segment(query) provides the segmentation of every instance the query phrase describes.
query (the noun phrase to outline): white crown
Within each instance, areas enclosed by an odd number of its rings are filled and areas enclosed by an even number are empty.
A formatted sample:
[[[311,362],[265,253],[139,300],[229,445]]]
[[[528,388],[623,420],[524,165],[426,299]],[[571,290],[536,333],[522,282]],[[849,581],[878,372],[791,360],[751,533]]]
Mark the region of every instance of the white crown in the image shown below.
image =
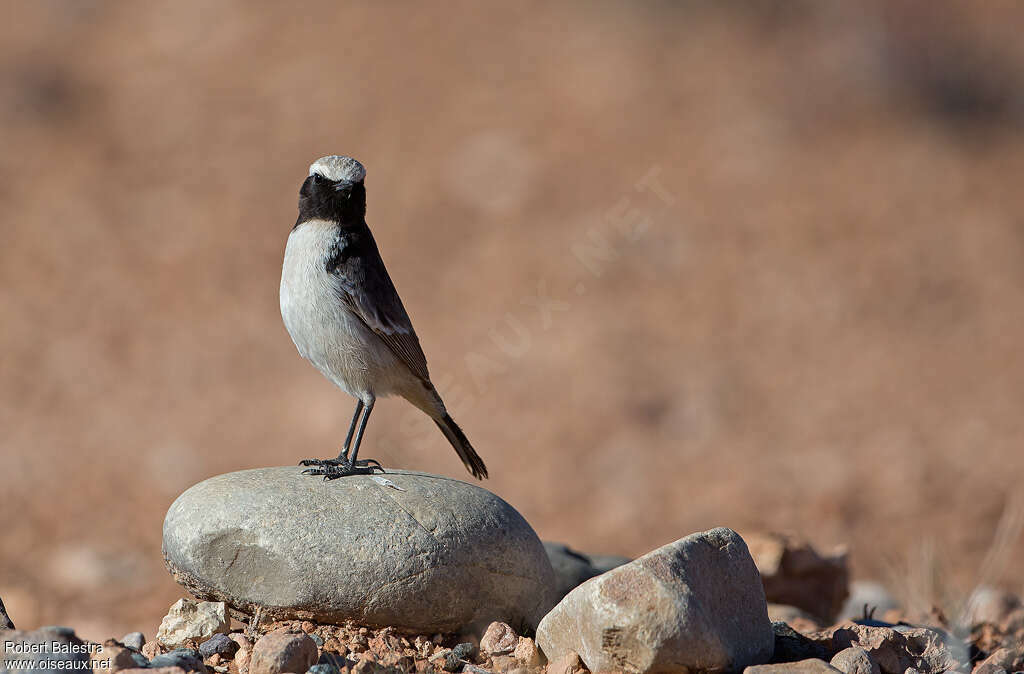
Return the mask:
[[[345,156],[332,155],[319,158],[310,166],[309,175],[316,173],[331,181],[343,181],[357,183],[365,179],[366,171],[362,164],[353,158]]]

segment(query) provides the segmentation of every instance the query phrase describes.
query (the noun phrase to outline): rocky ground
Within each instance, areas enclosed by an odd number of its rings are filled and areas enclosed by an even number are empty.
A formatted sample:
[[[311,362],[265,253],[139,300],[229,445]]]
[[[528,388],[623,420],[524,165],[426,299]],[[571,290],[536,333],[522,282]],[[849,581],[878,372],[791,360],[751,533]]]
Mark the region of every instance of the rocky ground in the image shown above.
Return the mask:
[[[602,652],[623,654],[617,666],[587,667],[594,657],[571,650],[554,653],[551,618],[581,597],[592,597],[591,609],[604,600],[596,589],[642,568],[666,578],[666,555],[683,548],[688,589],[695,596],[718,582],[695,577],[693,570],[730,576],[726,560],[745,560],[743,540],[725,528],[690,536],[634,561],[600,573],[589,557],[559,544],[545,544],[561,583],[568,587],[568,596],[545,617],[537,632],[520,633],[498,620],[475,632],[416,634],[389,627],[323,624],[307,620],[264,621],[234,612],[224,603],[181,599],[170,608],[153,640],[137,632],[99,644],[84,643],[68,628],[48,628],[19,633],[0,608],[0,623],[12,628],[0,633],[0,640],[16,643],[61,642],[81,652],[63,656],[71,661],[91,659],[96,673],[142,669],[163,674],[337,674],[341,672],[498,672],[576,674],[588,671],[684,671],[679,661],[635,666],[636,645],[625,637],[616,642],[614,629],[602,629]],[[878,615],[878,605],[864,602],[861,618],[829,623],[827,616],[850,611],[850,606],[866,598],[892,604],[864,584],[848,586],[845,554],[822,555],[805,543],[782,536],[750,537],[758,572],[749,591],[731,584],[718,589],[717,607],[744,592],[766,590],[760,604],[771,619],[768,635],[771,654],[757,653],[758,628],[754,621],[735,634],[726,634],[722,626],[690,631],[689,651],[678,655],[682,660],[711,652],[727,643],[754,655],[756,664],[742,667],[697,667],[708,671],[783,672],[840,672],[863,674],[922,674],[951,671],[978,674],[1024,671],[1024,604],[1018,596],[994,590],[978,590],[960,617],[953,618],[936,611],[916,617],[895,606]],[[632,581],[630,598],[650,608],[657,594]],[[595,622],[592,617],[568,630],[566,639],[582,638]],[[734,605],[721,612],[732,625],[745,624]],[[699,551],[709,541],[715,542],[707,559],[699,560]],[[682,625],[693,618],[683,611],[676,617]]]

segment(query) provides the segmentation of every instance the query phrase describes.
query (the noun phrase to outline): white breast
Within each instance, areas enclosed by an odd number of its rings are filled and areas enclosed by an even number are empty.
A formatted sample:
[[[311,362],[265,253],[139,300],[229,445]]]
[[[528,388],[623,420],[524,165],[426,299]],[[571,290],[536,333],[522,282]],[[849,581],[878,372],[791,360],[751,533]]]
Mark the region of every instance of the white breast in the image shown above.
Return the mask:
[[[374,373],[382,366],[381,357],[390,358],[390,354],[381,354],[379,341],[359,320],[345,309],[338,297],[334,279],[325,269],[328,254],[339,238],[339,228],[335,223],[313,219],[299,225],[289,235],[285,253],[280,290],[280,304],[283,321],[298,351],[335,384],[353,396],[362,397],[373,392]]]

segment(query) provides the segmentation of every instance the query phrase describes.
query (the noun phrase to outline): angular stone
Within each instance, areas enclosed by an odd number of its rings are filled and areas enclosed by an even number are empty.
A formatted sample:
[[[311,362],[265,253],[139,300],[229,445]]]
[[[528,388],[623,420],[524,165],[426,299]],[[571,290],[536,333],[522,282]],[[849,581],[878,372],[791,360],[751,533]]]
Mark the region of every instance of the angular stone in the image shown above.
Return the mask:
[[[875,663],[868,652],[864,649],[858,646],[854,646],[845,649],[837,653],[832,659],[830,664],[845,674],[880,674],[880,669],[877,663]]]
[[[304,673],[318,661],[318,650],[316,645],[308,635],[273,632],[265,635],[258,640],[253,649],[249,664],[249,674]]]
[[[761,580],[743,540],[732,530],[720,528],[686,537],[588,581],[571,591],[542,621],[537,631],[537,643],[551,662],[574,650],[591,671],[617,670],[631,672],[661,671],[667,669],[734,670],[771,660],[775,638],[768,616]]]
[[[165,518],[163,550],[167,565],[177,580],[199,598],[223,600],[247,615],[262,607],[263,620],[302,619],[339,624],[349,620],[372,626],[392,626],[404,631],[428,633],[478,629],[497,619],[517,629],[532,629],[556,600],[554,572],[534,531],[512,507],[486,489],[446,477],[402,471],[372,476],[360,475],[324,482],[292,466],[242,471],[212,478],[190,488],[175,501]]]
[[[224,602],[197,602],[183,598],[173,604],[159,626],[156,637],[157,641],[170,649],[176,649],[186,645],[190,641],[202,641],[217,633],[228,633],[230,623]]]
[[[534,640],[527,637],[521,637],[514,651],[513,656],[518,662],[528,667],[538,667],[543,663],[543,659],[539,650]]]
[[[137,651],[141,651],[146,642],[144,634],[140,632],[132,632],[123,636],[120,641],[127,647]]]
[[[227,634],[219,633],[214,635],[207,640],[200,644],[199,649],[200,653],[204,658],[208,658],[216,654],[224,658],[228,658],[232,657],[239,647],[238,643],[230,638]]]
[[[519,638],[509,625],[499,622],[493,622],[488,627],[480,642],[480,650],[485,653],[491,655],[504,655],[513,652],[517,645]]]

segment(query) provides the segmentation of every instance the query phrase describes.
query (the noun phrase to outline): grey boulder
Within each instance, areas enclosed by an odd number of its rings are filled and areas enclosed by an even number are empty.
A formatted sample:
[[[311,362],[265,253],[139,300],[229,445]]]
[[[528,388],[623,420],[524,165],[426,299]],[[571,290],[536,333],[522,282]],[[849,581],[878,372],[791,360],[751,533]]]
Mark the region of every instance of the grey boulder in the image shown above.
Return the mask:
[[[721,528],[694,534],[662,547],[634,561],[589,580],[570,592],[539,624],[536,641],[550,661],[574,650],[591,671],[655,672],[693,670],[738,670],[771,660],[775,636],[767,612],[765,596],[757,569],[742,538],[732,530]]]
[[[519,629],[532,629],[556,601],[554,572],[534,531],[516,510],[494,494],[477,486],[441,476],[403,471],[345,477],[328,482],[302,473],[298,466],[247,470],[213,477],[188,489],[171,506],[164,521],[163,550],[166,565],[178,582],[200,599],[218,600],[249,616],[261,609],[261,619],[309,619],[324,623],[354,622],[423,633],[450,632],[465,628],[481,629],[496,619]]]

